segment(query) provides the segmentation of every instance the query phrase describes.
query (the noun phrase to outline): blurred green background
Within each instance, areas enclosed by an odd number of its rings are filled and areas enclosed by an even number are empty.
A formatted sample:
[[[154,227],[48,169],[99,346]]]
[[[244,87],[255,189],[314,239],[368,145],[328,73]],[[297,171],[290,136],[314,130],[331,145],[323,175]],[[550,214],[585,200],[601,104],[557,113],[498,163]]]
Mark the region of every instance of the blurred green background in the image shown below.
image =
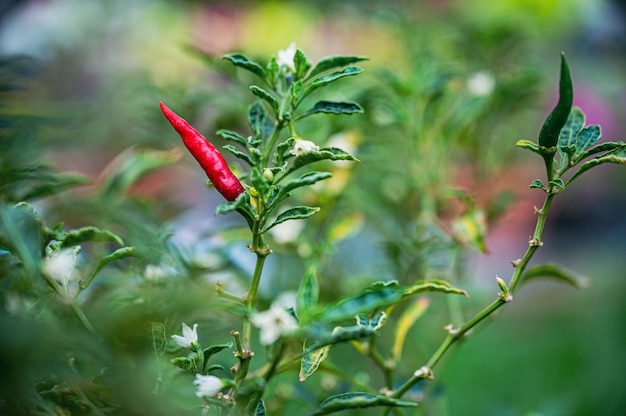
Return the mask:
[[[578,0],[354,1],[152,1],[6,0],[0,4],[0,44],[3,132],[3,202],[16,203],[34,186],[31,179],[12,180],[7,166],[42,162],[58,172],[73,172],[87,177],[88,184],[30,201],[50,226],[63,221],[68,228],[94,224],[120,233],[128,245],[143,245],[168,254],[159,259],[128,261],[106,270],[84,301],[86,313],[106,337],[96,340],[86,337],[61,308],[33,317],[23,313],[24,305],[37,299],[38,287],[12,273],[3,259],[0,365],[0,409],[11,409],[15,398],[35,397],[33,387],[46,373],[81,383],[102,373],[106,383],[84,388],[121,408],[113,414],[179,414],[182,407],[197,415],[190,381],[178,377],[166,360],[155,369],[150,322],[164,322],[167,336],[180,331],[180,322],[200,322],[201,337],[224,343],[235,320],[213,303],[212,285],[218,279],[230,282],[229,290],[240,293],[252,263],[236,218],[212,215],[220,196],[205,190],[204,179],[188,155],[162,154],[173,162],[122,187],[114,177],[148,148],[168,151],[181,146],[157,108],[161,99],[209,137],[218,128],[246,131],[244,113],[254,99],[246,88],[252,80],[220,58],[236,50],[263,62],[293,41],[314,61],[328,54],[367,55],[364,76],[344,82],[333,94],[361,102],[366,114],[303,124],[300,135],[320,143],[334,138],[352,146],[362,163],[352,168],[336,167],[334,184],[310,197],[327,207],[310,227],[273,237],[276,246],[261,290],[265,307],[276,293],[295,290],[308,262],[318,265],[324,299],[335,299],[376,279],[416,280],[425,271],[436,277],[452,277],[473,296],[463,305],[469,317],[496,295],[495,274],[508,279],[511,260],[522,256],[534,226],[533,205],[541,204],[539,192],[527,186],[542,173],[542,160],[513,146],[518,139],[534,139],[556,99],[559,53],[566,52],[574,81],[575,103],[587,114],[587,124],[601,124],[604,140],[624,140],[626,116],[626,7],[623,1]],[[556,262],[591,278],[591,287],[579,291],[553,282],[537,282],[522,289],[513,303],[447,354],[435,371],[436,380],[411,393],[413,398],[426,397],[417,415],[617,415],[626,412],[623,377],[626,367],[626,220],[626,170],[619,166],[603,166],[587,174],[555,202],[536,261]],[[433,200],[443,223],[458,214],[459,206],[442,202],[441,186],[463,187],[488,212],[487,255],[468,249],[452,271],[446,268],[450,251],[432,224],[422,220]],[[402,357],[408,376],[425,362],[444,337],[443,326],[450,322],[445,297],[434,295],[428,312],[412,329]],[[296,414],[342,386],[338,381],[320,374],[311,389],[297,383],[295,373],[287,373],[270,393],[284,401],[283,414]],[[91,414],[94,409],[62,401],[60,388],[45,398],[60,405],[39,414],[62,414],[63,405],[77,414]],[[358,368],[352,359],[345,370],[365,379],[380,377],[364,357]],[[84,248],[83,269],[89,270],[108,248],[95,245]],[[150,281],[147,265],[176,269],[168,279]],[[329,360],[339,365],[355,354],[348,345],[335,348]],[[158,401],[151,397],[156,372],[168,380]],[[232,363],[227,355],[222,360],[227,369]]]

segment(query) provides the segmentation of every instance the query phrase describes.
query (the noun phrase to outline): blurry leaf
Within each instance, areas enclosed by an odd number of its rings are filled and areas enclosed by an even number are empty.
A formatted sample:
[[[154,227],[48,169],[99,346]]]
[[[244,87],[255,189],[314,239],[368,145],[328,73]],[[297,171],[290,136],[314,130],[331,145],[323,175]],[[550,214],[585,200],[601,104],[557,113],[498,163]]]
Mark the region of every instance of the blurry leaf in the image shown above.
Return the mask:
[[[259,400],[255,409],[255,411],[254,416],[266,416],[266,409],[263,400]]]
[[[382,395],[378,395],[362,392],[350,392],[332,396],[322,402],[315,411],[309,414],[309,416],[318,416],[333,413],[344,410],[379,406],[392,407],[417,407],[418,403],[393,398]]]
[[[289,220],[301,219],[305,219],[310,217],[319,211],[321,209],[318,207],[298,206],[289,209],[278,215],[275,221],[269,226],[265,228],[264,233],[273,227],[282,223]]]
[[[364,215],[360,212],[355,212],[346,216],[342,216],[336,221],[331,224],[327,233],[328,242],[336,243],[352,235],[356,234],[363,225],[364,221]]]
[[[299,377],[299,381],[303,382],[318,369],[319,365],[326,359],[331,346],[329,345],[320,348],[309,352],[306,352],[309,350],[305,342],[303,346],[304,354],[301,360],[301,363]]]
[[[37,180],[45,183],[38,184],[30,188],[25,189],[23,194],[19,196],[19,200],[28,200],[43,197],[60,193],[69,188],[79,185],[83,185],[89,183],[90,179],[82,175],[74,174],[39,174]]]
[[[90,285],[92,280],[109,264],[117,260],[120,260],[129,257],[142,257],[142,252],[135,247],[123,247],[104,257],[98,262],[98,265],[91,275],[88,278],[86,283],[80,285],[82,289],[86,288]]]
[[[339,160],[347,160],[360,162],[359,160],[350,154],[338,148],[323,148],[316,151],[308,151],[300,154],[296,157],[290,170],[290,172],[294,171],[299,168],[309,164],[323,160],[330,160],[334,161]]]
[[[295,79],[299,79],[303,78],[311,67],[311,65],[306,56],[300,49],[297,49],[295,55],[294,54]]]
[[[43,250],[44,240],[42,223],[32,206],[26,203],[19,203],[12,207],[8,207],[0,204],[0,249],[5,249],[21,260],[25,268],[30,274],[34,275],[38,272]]]
[[[218,364],[212,364],[208,366],[205,371],[205,374],[210,374],[215,371],[224,371],[224,367],[222,365]],[[205,360],[205,365],[207,364]]]
[[[555,279],[566,283],[577,288],[584,288],[589,286],[589,278],[578,274],[561,267],[561,266],[554,264],[541,264],[528,268],[521,277],[521,283],[525,284],[530,280],[535,280],[544,278]]]
[[[327,323],[338,322],[353,318],[359,314],[366,313],[397,303],[401,300],[405,292],[406,288],[400,286],[395,282],[390,282],[389,284],[373,286],[367,289],[362,293],[355,296],[347,297],[332,305],[325,306],[320,314],[320,320]]]
[[[344,327],[336,327],[331,333],[327,333],[315,336],[305,351],[305,355],[315,351],[323,347],[364,338],[377,334],[377,331],[368,326],[362,326],[354,325],[356,326]]]
[[[362,61],[368,60],[368,57],[352,56],[343,56],[335,55],[323,58],[318,62],[310,73],[307,78],[309,79],[317,75],[332,69],[340,68]]]
[[[252,85],[250,89],[254,95],[266,101],[270,106],[276,115],[278,116],[280,112],[280,104],[278,100],[272,95],[268,92],[258,86]]]
[[[303,97],[302,95],[303,81],[302,79],[299,79],[293,82],[292,82],[289,88],[289,92],[290,102],[294,108],[295,109],[300,101]]]
[[[622,164],[626,164],[626,147],[619,147],[615,149],[607,152],[600,156],[590,160],[582,164],[576,173],[568,180],[567,185],[568,185],[574,180],[588,170],[592,168],[601,164],[607,163]]]
[[[363,315],[358,315],[356,318],[357,322],[357,326],[363,326],[368,327],[376,331],[377,331],[387,322],[388,316],[384,311],[380,311],[374,318],[370,319]]]
[[[236,132],[229,130],[223,129],[221,129],[216,132],[216,134],[227,140],[233,141],[242,145],[245,147],[249,146],[248,145],[248,141],[242,136]]]
[[[67,232],[63,237],[62,248],[79,245],[87,241],[100,242],[114,242],[119,245],[124,245],[123,240],[115,234],[107,230],[103,230],[93,226],[89,226]]]
[[[220,344],[212,345],[204,349],[203,348],[203,352],[205,367],[208,363],[208,362],[213,355],[225,349],[229,349],[232,348],[233,344],[231,343],[223,343],[225,344]],[[206,371],[202,373],[206,375]]]
[[[565,126],[571,111],[573,99],[573,88],[569,68],[564,54],[562,52],[561,59],[559,91],[559,99],[556,106],[549,115],[543,125],[538,138],[538,144],[546,148],[550,148],[557,145],[559,141],[559,136],[562,128]]]
[[[155,354],[157,359],[163,356],[165,353],[167,345],[167,340],[165,328],[163,324],[159,322],[152,322],[151,326],[152,330],[152,342],[153,350]]]
[[[118,156],[108,165],[100,179],[100,187],[101,197],[104,199],[120,197],[135,183],[145,175],[150,172],[174,163],[181,159],[182,155],[182,150],[177,148],[167,151],[147,150],[139,150],[133,147],[124,151]]]
[[[230,152],[232,154],[236,157],[244,161],[250,166],[254,166],[255,164],[254,162],[249,155],[241,151],[234,146],[228,144],[223,146],[223,148]]]
[[[477,251],[481,253],[487,254],[488,252],[485,241],[487,230],[486,218],[485,213],[482,209],[475,208],[469,210],[460,216],[454,219],[452,226],[455,236],[461,244],[468,245]]]
[[[392,355],[394,362],[400,359],[405,340],[409,330],[414,324],[426,311],[429,305],[429,300],[425,298],[420,298],[411,303],[402,314],[399,319],[396,327],[394,343],[392,350]]]
[[[243,55],[239,54],[228,54],[224,56],[224,59],[228,60],[236,66],[240,67],[253,73],[261,78],[261,79],[266,80],[266,73],[263,67],[257,63],[248,59],[248,58]]]
[[[535,179],[529,186],[530,189],[538,188],[539,189],[545,189],[545,188],[541,180],[537,179]]]
[[[362,113],[363,111],[362,107],[358,103],[350,102],[339,102],[322,100],[317,102],[314,106],[301,115],[295,118],[294,120],[299,120],[313,114],[320,113],[345,114]]]
[[[310,83],[305,86],[300,98],[301,99],[309,95],[318,88],[323,87],[343,77],[357,75],[362,72],[362,69],[358,67],[348,67],[346,69],[323,76],[314,80]]]
[[[576,138],[576,153],[579,154],[583,152],[592,146],[595,145],[600,138],[602,133],[601,131],[601,127],[597,125],[590,125],[582,129],[578,134]]]
[[[197,366],[195,360],[185,357],[175,357],[170,360],[172,364],[182,369],[187,371],[193,375],[197,374]]]
[[[275,56],[273,56],[268,62],[266,66],[266,76],[268,84],[273,88],[276,89],[277,79],[278,81],[279,67]]]
[[[298,318],[306,324],[306,319],[304,319],[307,315],[309,310],[315,307],[317,304],[319,296],[319,284],[316,276],[315,269],[311,268],[306,271],[306,272],[301,280],[298,290],[296,300]]]

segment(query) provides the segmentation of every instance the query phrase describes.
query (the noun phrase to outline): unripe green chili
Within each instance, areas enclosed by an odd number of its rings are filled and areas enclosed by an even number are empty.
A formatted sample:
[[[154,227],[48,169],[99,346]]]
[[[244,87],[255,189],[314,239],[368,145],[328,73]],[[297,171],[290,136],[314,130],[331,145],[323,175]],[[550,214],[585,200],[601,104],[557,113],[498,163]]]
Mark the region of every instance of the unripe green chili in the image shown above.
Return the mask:
[[[227,200],[232,201],[236,199],[244,190],[243,186],[232,172],[224,158],[216,148],[202,135],[185,120],[176,114],[171,110],[162,102],[160,102],[160,107],[164,115],[173,127],[180,135],[184,144],[206,173],[209,179],[213,184],[218,192],[224,196]]]
[[[540,132],[538,141],[539,145],[548,148],[556,146],[558,142],[560,131],[566,123],[572,107],[573,99],[573,90],[571,78],[568,66],[564,54],[561,54],[561,61],[559,95],[559,99],[557,104],[544,123]]]

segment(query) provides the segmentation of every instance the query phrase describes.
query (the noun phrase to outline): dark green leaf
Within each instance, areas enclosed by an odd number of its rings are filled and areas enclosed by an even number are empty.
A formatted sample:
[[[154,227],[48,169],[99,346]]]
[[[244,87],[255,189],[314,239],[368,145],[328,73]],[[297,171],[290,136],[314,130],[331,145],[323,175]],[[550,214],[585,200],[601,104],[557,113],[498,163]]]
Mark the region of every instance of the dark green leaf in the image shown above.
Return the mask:
[[[448,282],[440,280],[419,280],[412,286],[405,289],[404,296],[410,296],[421,293],[428,292],[439,292],[446,293],[459,294],[463,295],[467,298],[469,298],[468,292],[454,287]]]
[[[604,142],[592,148],[587,150],[579,155],[576,156],[576,161],[582,160],[586,158],[595,154],[606,152],[608,154],[611,152],[620,151],[620,149],[626,149],[626,142]]]
[[[585,116],[581,109],[577,107],[573,107],[569,115],[566,123],[561,130],[559,136],[559,146],[562,150],[564,147],[569,146],[576,145],[576,137],[579,131],[584,127],[585,123]]]
[[[185,357],[176,357],[171,359],[171,363],[180,368],[190,373],[195,375],[197,372],[197,366],[195,361],[189,358]]]
[[[626,147],[620,147],[608,152],[607,152],[599,157],[590,160],[582,164],[578,170],[568,181],[566,185],[568,185],[585,172],[590,169],[601,164],[607,163],[622,164],[626,164]]]
[[[215,214],[224,214],[229,212],[236,211],[240,213],[248,223],[250,227],[254,221],[255,213],[250,204],[250,196],[248,191],[244,191],[233,201],[226,202],[222,203],[216,207]]]
[[[309,172],[296,179],[291,180],[281,187],[278,194],[276,198],[277,202],[282,201],[291,192],[296,189],[300,187],[311,185],[319,181],[324,180],[329,178],[333,175],[328,172]]]
[[[309,414],[309,416],[320,416],[344,410],[379,406],[392,407],[417,407],[418,403],[393,398],[383,395],[378,395],[362,392],[350,392],[332,396],[322,402],[314,412]]]
[[[259,100],[250,107],[248,114],[248,121],[251,128],[254,133],[256,140],[260,140],[262,143],[271,133],[272,128],[273,130],[273,125],[270,120],[265,109]]]
[[[362,326],[354,325],[356,326],[344,327],[337,327],[330,333],[318,334],[313,340],[304,352],[305,355],[313,352],[323,347],[369,337],[378,333],[377,331],[370,327],[366,326]]]
[[[269,199],[269,195],[271,190],[271,184],[269,180],[264,177],[262,172],[259,168],[255,166],[252,170],[251,175],[251,180],[252,184],[256,190],[261,196],[264,201]]]
[[[250,166],[254,166],[255,164],[254,162],[248,154],[241,151],[234,146],[228,144],[223,146],[223,148],[227,150],[236,157],[244,161]]]
[[[363,326],[368,327],[374,330],[374,331],[378,331],[386,322],[388,317],[384,311],[380,311],[378,315],[371,319],[363,315],[359,315],[356,317],[357,321],[357,326]]]
[[[360,294],[345,298],[334,304],[324,307],[320,314],[320,320],[327,323],[341,322],[348,319],[352,319],[359,314],[366,313],[398,303],[402,299],[405,294],[406,288],[398,286],[396,281],[396,283],[380,286],[374,286],[367,289]]]
[[[280,214],[272,224],[266,228],[263,232],[265,232],[275,226],[289,220],[301,219],[305,219],[310,217],[321,209],[318,207],[298,206],[289,209]]]
[[[541,189],[545,189],[543,184],[541,180],[537,179],[535,179],[529,186],[529,188],[533,189],[536,188]]]
[[[259,400],[255,409],[255,411],[254,416],[266,416],[266,409],[263,400]]]
[[[18,197],[21,200],[30,200],[36,198],[40,198],[51,195],[57,194],[69,188],[79,185],[83,185],[90,182],[89,178],[81,175],[71,174],[41,174],[38,179],[42,180],[44,183],[38,185],[32,188],[26,189],[24,193]]]
[[[309,79],[317,75],[322,73],[333,69],[340,68],[359,62],[364,61],[369,59],[367,57],[355,56],[343,56],[336,55],[332,56],[329,56],[322,59],[318,62],[308,76]]]
[[[292,82],[289,88],[290,103],[291,103],[294,108],[294,110],[303,97],[302,95],[303,81],[302,79],[299,79],[293,82]]]
[[[205,374],[210,374],[215,371],[224,371],[224,367],[222,365],[218,364],[212,364],[208,366],[205,371]]]
[[[544,278],[555,279],[566,283],[577,288],[589,287],[589,278],[586,276],[582,276],[555,264],[541,264],[528,268],[522,276],[521,281],[524,284],[531,280],[534,280]]]
[[[216,134],[227,140],[233,141],[246,147],[248,146],[248,140],[236,132],[230,130],[222,129],[221,129],[216,132]]]
[[[300,49],[297,49],[295,55],[294,54],[295,79],[299,79],[303,78],[311,67],[311,65],[306,56]]]
[[[81,287],[85,288],[88,287],[91,282],[100,271],[109,264],[115,261],[126,258],[131,257],[143,257],[145,254],[145,250],[150,250],[148,249],[141,250],[135,247],[123,247],[104,257],[100,260],[95,270],[89,277],[86,283]]]
[[[363,111],[362,107],[358,104],[353,102],[340,102],[328,101],[322,100],[317,102],[313,107],[308,110],[303,114],[295,118],[295,120],[301,119],[313,114],[320,113],[345,114],[362,113]]]
[[[233,344],[231,343],[226,343],[222,344],[218,344],[210,346],[204,349],[203,352],[205,362],[209,362],[207,361],[215,354],[225,349],[229,349],[232,348]]]
[[[87,241],[100,242],[114,242],[119,245],[124,245],[123,240],[115,234],[107,230],[102,230],[93,226],[89,226],[67,232],[64,236],[62,247],[69,247],[79,245]]]
[[[561,55],[561,64],[559,90],[559,99],[557,104],[544,123],[540,132],[538,141],[539,145],[548,148],[556,146],[559,140],[559,135],[561,130],[565,125],[569,116],[572,107],[573,97],[573,88],[570,74],[567,62],[563,53]]]
[[[578,134],[576,138],[576,153],[581,153],[596,144],[600,138],[602,133],[601,131],[601,127],[597,125],[591,125],[582,129]]]
[[[305,86],[300,98],[301,99],[307,96],[319,88],[327,85],[343,77],[357,75],[362,72],[362,69],[358,67],[348,67],[341,71],[335,72],[318,78],[312,81],[312,82]]]
[[[332,160],[330,161],[342,160],[355,161],[360,162],[359,160],[350,154],[338,148],[323,148],[319,150],[308,151],[297,155],[290,170],[290,172],[294,171],[299,168],[312,163],[324,160]]]
[[[319,297],[319,284],[316,276],[315,269],[310,268],[304,275],[300,283],[297,294],[296,301],[298,316],[301,322],[306,321],[306,317],[310,311],[317,305]]]
[[[266,73],[262,66],[255,62],[250,60],[243,55],[239,54],[228,54],[224,56],[224,59],[228,60],[236,66],[240,67],[249,71],[253,73],[258,76],[266,82]]]
[[[277,146],[276,151],[274,155],[274,165],[278,165],[282,164],[285,158],[285,154],[295,145],[295,140],[292,136],[285,141]]]
[[[280,104],[278,100],[272,95],[268,92],[258,86],[252,85],[250,89],[254,95],[266,101],[270,106],[278,118],[280,111]]]
[[[272,57],[268,62],[266,66],[266,75],[267,81],[269,85],[276,89],[279,71],[279,67],[277,63],[276,57]]]

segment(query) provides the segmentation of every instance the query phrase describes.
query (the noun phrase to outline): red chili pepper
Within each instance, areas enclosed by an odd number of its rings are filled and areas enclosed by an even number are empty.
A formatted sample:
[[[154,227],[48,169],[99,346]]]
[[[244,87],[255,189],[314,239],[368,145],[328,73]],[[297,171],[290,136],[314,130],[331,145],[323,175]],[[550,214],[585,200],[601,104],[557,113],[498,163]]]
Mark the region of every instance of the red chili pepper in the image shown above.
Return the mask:
[[[206,173],[209,179],[213,184],[219,193],[223,195],[227,200],[232,201],[236,199],[244,190],[243,186],[232,172],[224,158],[214,146],[202,135],[185,120],[176,114],[171,110],[162,102],[160,102],[160,107],[164,115],[173,127],[180,135],[184,144]]]

